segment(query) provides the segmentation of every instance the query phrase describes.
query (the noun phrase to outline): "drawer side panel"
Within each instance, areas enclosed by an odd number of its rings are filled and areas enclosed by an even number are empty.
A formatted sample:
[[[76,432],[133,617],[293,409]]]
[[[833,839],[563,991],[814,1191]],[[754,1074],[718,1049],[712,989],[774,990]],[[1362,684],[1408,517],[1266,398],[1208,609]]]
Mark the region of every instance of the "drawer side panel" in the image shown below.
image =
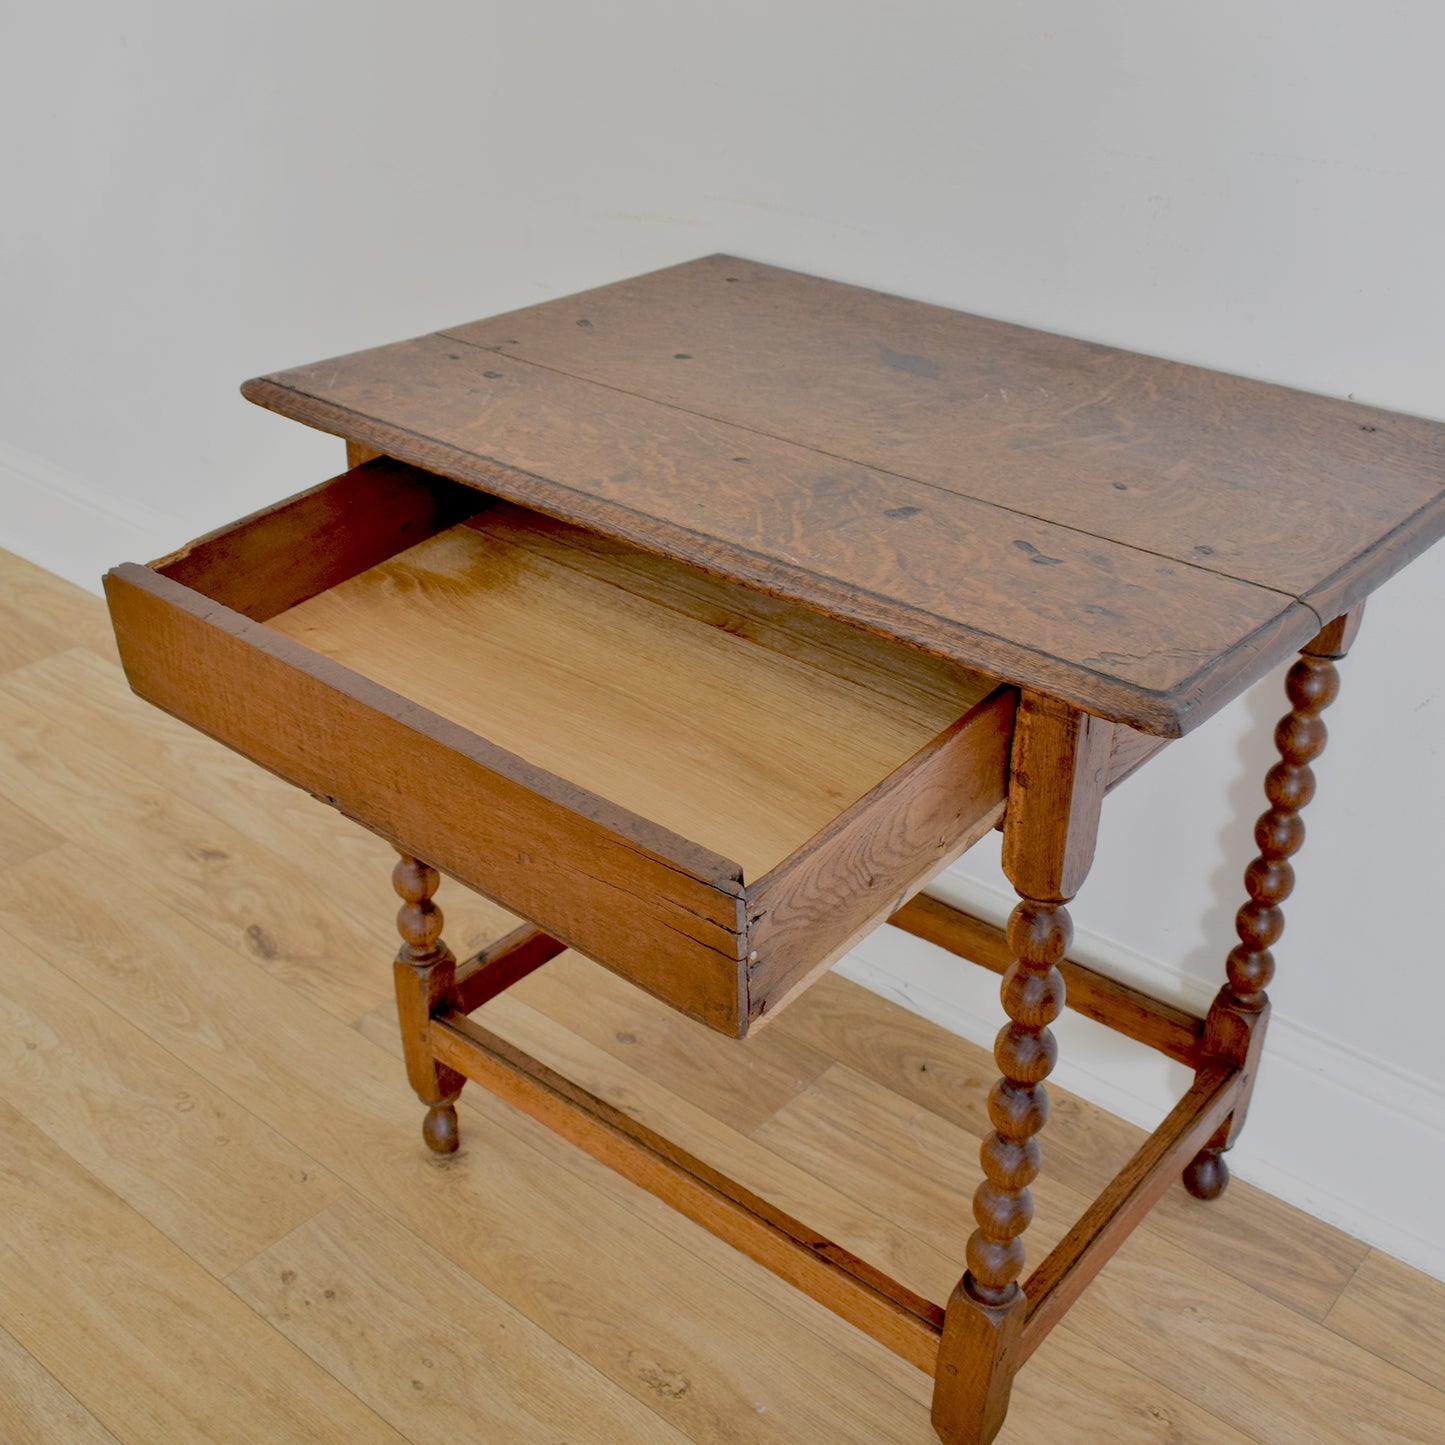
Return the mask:
[[[360,821],[694,1017],[732,1035],[743,1030],[743,916],[741,890],[724,861],[679,839],[664,857],[594,815],[607,810],[593,797],[547,775],[548,793],[525,765],[510,770],[485,742],[280,635],[141,567],[125,567],[106,576],[106,591],[127,676],[138,694]]]
[[[477,490],[381,457],[204,536],[154,565],[154,570],[250,618],[264,621],[489,506],[491,499]]]

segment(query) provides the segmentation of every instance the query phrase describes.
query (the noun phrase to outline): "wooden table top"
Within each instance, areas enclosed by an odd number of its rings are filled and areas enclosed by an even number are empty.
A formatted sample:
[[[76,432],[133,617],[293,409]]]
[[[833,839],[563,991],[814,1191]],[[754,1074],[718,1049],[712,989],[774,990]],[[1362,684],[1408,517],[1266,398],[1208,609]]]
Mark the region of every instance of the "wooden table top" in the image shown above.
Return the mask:
[[[276,411],[543,512],[637,543],[1161,736],[1185,733],[1445,533],[1445,425],[994,321],[730,257],[713,256],[571,297],[251,381],[244,395]]]

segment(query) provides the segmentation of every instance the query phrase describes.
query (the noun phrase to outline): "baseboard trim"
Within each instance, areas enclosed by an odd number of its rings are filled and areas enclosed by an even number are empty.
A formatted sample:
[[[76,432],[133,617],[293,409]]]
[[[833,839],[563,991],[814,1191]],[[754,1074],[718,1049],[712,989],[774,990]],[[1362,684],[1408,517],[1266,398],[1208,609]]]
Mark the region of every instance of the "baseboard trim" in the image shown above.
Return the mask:
[[[0,443],[0,546],[98,595],[101,589],[101,577],[107,568],[126,558],[144,561],[163,554],[173,546],[178,529],[175,519],[136,503],[104,493],[82,479],[37,456]]]

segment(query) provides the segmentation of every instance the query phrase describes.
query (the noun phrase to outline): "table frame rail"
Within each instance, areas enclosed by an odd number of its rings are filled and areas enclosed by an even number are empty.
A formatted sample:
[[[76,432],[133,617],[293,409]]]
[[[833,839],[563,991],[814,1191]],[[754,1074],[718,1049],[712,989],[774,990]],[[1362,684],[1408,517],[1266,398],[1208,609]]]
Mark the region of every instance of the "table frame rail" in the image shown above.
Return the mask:
[[[436,1059],[505,1100],[717,1235],[858,1327],[919,1368],[932,1374],[943,1324],[943,1310],[645,1126],[460,1013],[449,1011],[432,1018],[428,1037]]]
[[[936,1371],[945,1310],[818,1233],[650,1128],[555,1071],[467,1016],[562,952],[566,945],[526,923],[457,965],[453,980],[436,1001],[426,1027],[426,1047],[438,1064],[484,1087],[667,1203],[847,1320],[928,1374]],[[1063,962],[1070,1007],[1196,1070],[1196,1078],[1180,1101],[1023,1285],[1027,1308],[1014,1367],[1027,1358],[1236,1106],[1246,1079],[1240,1067],[1203,1057],[1204,1020],[1072,961]],[[1013,960],[1002,928],[939,900],[921,895],[896,912],[889,922],[1001,975]]]
[[[1204,1058],[1204,1018],[1114,979],[1067,957],[1057,965],[1067,985],[1066,1007],[1150,1047],[1191,1068],[1200,1069]],[[887,920],[900,929],[1003,976],[1015,961],[1003,928],[931,896],[919,894],[905,904]]]

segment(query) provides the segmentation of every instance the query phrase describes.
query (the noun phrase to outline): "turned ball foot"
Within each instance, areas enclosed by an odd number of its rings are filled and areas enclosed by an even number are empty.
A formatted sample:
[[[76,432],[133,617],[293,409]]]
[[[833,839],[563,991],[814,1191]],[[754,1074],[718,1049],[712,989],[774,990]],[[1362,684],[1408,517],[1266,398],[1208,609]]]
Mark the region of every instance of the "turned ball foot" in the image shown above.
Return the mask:
[[[1224,1191],[1229,1181],[1230,1173],[1221,1149],[1207,1147],[1198,1154],[1185,1169],[1182,1176],[1184,1186],[1193,1197],[1207,1201],[1217,1199]]]
[[[428,1110],[422,1126],[423,1137],[429,1149],[438,1154],[450,1154],[459,1148],[459,1129],[457,1112],[453,1102],[432,1105]]]

